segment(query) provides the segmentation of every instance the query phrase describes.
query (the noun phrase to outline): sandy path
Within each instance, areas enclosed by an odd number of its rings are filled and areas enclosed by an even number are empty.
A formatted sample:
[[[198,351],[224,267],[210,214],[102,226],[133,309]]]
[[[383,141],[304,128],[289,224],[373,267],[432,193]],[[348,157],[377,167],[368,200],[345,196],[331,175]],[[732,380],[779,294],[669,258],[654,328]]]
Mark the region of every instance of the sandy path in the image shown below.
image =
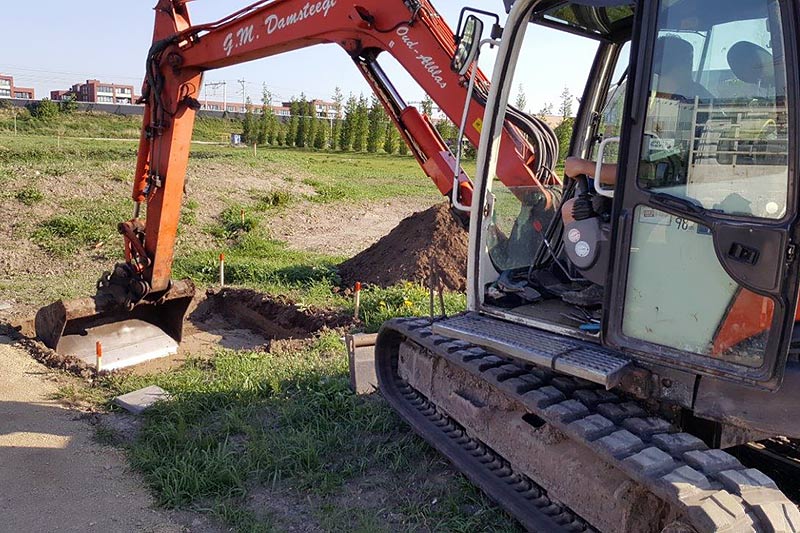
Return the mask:
[[[130,473],[124,457],[119,450],[93,442],[93,429],[83,422],[75,420],[77,413],[63,408],[48,398],[58,387],[47,379],[48,370],[36,362],[24,351],[10,345],[7,337],[0,336],[0,531],[19,532],[137,532],[169,533],[187,531],[166,513],[154,509],[152,499],[138,478]]]

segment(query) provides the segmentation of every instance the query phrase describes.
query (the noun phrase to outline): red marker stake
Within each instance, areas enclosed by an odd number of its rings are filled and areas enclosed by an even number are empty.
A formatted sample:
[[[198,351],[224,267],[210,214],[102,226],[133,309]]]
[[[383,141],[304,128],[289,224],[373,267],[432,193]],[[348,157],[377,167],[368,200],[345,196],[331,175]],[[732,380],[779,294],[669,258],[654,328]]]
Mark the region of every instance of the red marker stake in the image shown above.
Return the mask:
[[[361,282],[356,282],[354,287],[355,291],[354,319],[359,320],[360,302]]]
[[[102,356],[103,354],[102,349],[102,345],[100,341],[96,341],[96,370],[98,374],[102,371]]]

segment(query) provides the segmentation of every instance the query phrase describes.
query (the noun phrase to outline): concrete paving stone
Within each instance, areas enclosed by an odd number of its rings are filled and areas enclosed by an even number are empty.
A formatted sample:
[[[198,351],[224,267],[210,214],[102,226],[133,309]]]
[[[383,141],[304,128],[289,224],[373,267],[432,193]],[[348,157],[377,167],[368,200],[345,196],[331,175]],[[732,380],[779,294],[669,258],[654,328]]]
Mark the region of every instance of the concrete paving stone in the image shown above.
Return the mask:
[[[154,385],[123,395],[119,396],[112,400],[115,404],[132,413],[136,414],[140,414],[158,401],[169,400],[171,396],[166,390]]]

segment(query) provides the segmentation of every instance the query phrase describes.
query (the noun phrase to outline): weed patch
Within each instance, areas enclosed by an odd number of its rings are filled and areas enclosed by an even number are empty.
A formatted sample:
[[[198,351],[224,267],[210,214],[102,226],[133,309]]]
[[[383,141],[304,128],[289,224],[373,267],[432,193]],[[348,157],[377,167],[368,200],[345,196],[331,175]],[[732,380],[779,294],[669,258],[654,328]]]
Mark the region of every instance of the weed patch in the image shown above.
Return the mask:
[[[193,225],[196,224],[198,215],[197,216],[197,211],[199,207],[199,203],[196,200],[190,199],[185,201],[181,211],[180,220],[180,225]]]
[[[117,235],[117,224],[125,218],[125,206],[123,202],[106,204],[86,201],[71,202],[64,208],[65,214],[55,216],[38,224],[31,237],[33,241],[45,250],[54,255],[64,257],[73,253],[82,248],[95,246],[112,238]]]
[[[14,196],[17,201],[27,206],[32,206],[40,202],[44,199],[44,195],[41,191],[34,187],[28,186],[16,192]]]
[[[220,227],[215,231],[211,230],[213,235],[227,239],[234,239],[239,238],[255,229],[258,225],[259,221],[247,207],[238,205],[232,205],[225,209],[220,215]]]
[[[253,199],[256,201],[255,208],[256,210],[264,212],[287,207],[297,201],[297,198],[291,192],[280,190],[276,190],[265,194],[257,193],[253,195]]]

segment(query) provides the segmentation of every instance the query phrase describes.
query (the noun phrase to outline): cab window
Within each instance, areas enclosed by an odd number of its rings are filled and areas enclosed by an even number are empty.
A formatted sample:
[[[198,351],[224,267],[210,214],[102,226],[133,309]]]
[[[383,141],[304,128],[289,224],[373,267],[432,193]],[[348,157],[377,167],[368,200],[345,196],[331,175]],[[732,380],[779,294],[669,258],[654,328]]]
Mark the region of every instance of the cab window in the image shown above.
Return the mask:
[[[788,192],[788,126],[785,89],[786,78],[780,13],[777,0],[749,2],[738,0],[729,3],[730,12],[725,21],[705,28],[683,10],[662,8],[659,19],[659,31],[653,54],[653,68],[639,178],[640,187],[688,200],[702,208],[727,214],[779,219],[785,215]]]

